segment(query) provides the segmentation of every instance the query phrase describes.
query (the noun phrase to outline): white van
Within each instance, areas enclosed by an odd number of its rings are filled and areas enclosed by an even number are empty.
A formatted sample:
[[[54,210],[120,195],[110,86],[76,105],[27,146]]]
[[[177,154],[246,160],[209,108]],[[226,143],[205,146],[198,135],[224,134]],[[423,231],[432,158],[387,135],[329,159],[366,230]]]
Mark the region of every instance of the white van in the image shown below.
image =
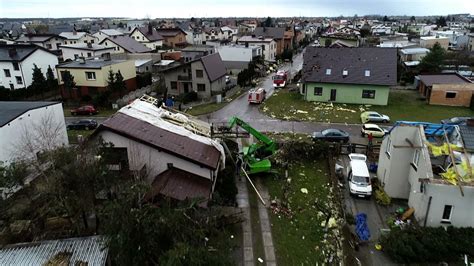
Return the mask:
[[[366,163],[367,157],[363,154],[351,153],[350,155],[349,153],[350,163],[347,170],[349,183],[350,194],[354,196],[363,197],[371,197],[372,193],[372,189],[369,171]]]

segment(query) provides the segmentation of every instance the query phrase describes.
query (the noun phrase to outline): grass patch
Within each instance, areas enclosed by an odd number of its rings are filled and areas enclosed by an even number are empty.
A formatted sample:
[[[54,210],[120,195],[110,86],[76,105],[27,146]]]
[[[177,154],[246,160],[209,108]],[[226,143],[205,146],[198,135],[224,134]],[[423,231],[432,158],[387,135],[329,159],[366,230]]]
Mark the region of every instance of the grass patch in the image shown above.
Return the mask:
[[[286,90],[281,90],[264,102],[260,107],[262,111],[271,117],[286,120],[325,122],[329,123],[333,122],[342,123],[360,123],[360,112],[366,110],[373,110],[390,116],[392,122],[404,120],[407,121],[419,121],[439,123],[441,119],[449,118],[455,116],[474,116],[474,111],[465,107],[459,107],[428,105],[425,100],[421,100],[417,91],[403,91],[394,90],[390,91],[389,102],[387,106],[373,106],[342,104],[336,104],[305,101],[301,95],[295,92],[290,92]]]
[[[325,219],[322,217],[318,217],[318,209],[312,204],[317,200],[321,202],[327,202],[330,200],[329,177],[326,160],[316,161],[307,160],[289,167],[289,177],[291,180],[288,197],[288,201],[289,207],[293,213],[293,217],[289,218],[281,214],[270,213],[270,217],[272,225],[272,232],[278,264],[283,265],[314,265],[320,262],[326,261],[327,257],[326,245],[332,243],[324,243],[324,233],[320,223]],[[283,188],[287,180],[267,177],[265,183],[269,190],[271,199],[283,199]],[[308,194],[301,193],[301,188],[307,188]]]
[[[78,135],[82,135],[85,138],[91,135],[94,131],[95,130],[67,130],[68,139],[70,144],[78,143]]]

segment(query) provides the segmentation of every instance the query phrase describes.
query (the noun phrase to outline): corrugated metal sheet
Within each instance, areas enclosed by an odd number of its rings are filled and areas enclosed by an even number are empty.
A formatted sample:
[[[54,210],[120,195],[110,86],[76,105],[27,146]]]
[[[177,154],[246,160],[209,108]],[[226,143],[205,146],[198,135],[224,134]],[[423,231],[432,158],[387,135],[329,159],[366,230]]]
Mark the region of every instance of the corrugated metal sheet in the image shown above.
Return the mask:
[[[71,256],[69,265],[74,265],[79,262],[87,262],[89,266],[99,266],[106,265],[108,249],[104,248],[100,236],[92,236],[90,237],[74,238],[66,239],[35,242],[10,245],[0,249],[0,265],[43,265],[53,258],[59,253],[65,252],[72,253]]]

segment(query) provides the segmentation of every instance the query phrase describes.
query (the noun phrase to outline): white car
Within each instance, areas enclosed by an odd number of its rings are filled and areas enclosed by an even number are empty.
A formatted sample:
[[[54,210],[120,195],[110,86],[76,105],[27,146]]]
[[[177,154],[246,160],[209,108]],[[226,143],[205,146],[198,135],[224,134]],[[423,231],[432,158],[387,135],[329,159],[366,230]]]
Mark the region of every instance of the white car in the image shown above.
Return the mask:
[[[372,188],[371,184],[370,175],[366,162],[367,157],[363,154],[353,153],[349,154],[350,162],[347,170],[348,176],[350,195],[360,197],[371,197],[372,193]]]
[[[383,129],[379,126],[375,124],[363,124],[362,128],[361,129],[361,136],[366,137],[372,134],[373,137],[384,137],[388,132],[387,130]]]
[[[379,122],[386,123],[390,122],[390,117],[386,115],[384,115],[374,111],[366,111],[361,114],[361,119],[362,123],[373,122]]]

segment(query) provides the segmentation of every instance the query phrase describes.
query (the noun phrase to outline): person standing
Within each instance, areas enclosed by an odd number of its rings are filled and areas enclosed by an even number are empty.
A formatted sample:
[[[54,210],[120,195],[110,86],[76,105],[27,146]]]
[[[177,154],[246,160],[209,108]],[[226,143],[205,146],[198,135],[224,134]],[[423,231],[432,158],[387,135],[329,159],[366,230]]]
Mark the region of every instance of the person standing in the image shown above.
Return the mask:
[[[369,133],[368,138],[368,143],[369,147],[371,147],[373,143],[373,137],[372,133]]]

